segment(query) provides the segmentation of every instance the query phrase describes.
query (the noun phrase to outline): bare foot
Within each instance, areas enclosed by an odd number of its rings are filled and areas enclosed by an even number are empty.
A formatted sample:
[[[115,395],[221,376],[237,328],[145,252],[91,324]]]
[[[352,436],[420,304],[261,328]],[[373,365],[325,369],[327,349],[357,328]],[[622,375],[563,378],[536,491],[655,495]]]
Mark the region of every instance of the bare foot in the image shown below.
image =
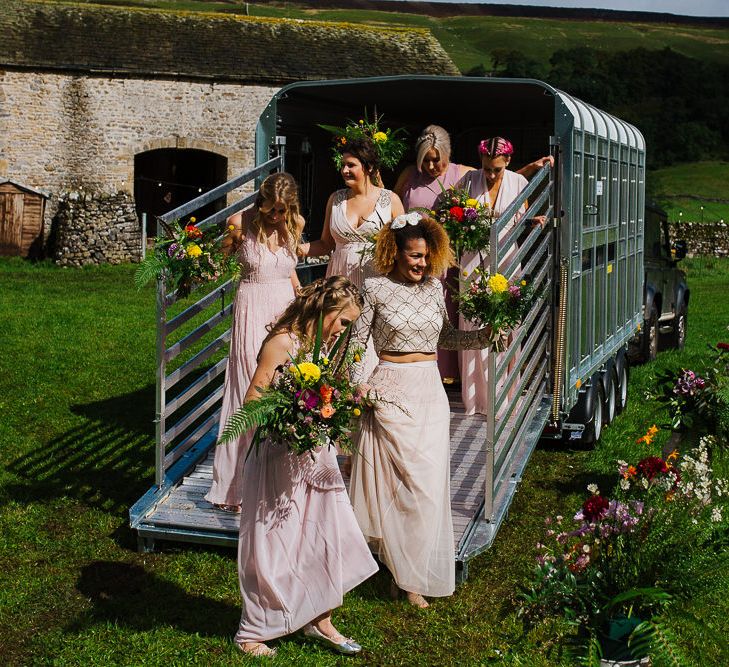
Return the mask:
[[[276,654],[276,649],[270,648],[266,644],[258,642],[245,642],[243,643],[237,643],[237,645],[241,651],[254,657],[274,657]]]
[[[421,594],[410,592],[406,592],[406,598],[408,603],[418,608],[424,609],[429,607],[429,604],[424,598]]]

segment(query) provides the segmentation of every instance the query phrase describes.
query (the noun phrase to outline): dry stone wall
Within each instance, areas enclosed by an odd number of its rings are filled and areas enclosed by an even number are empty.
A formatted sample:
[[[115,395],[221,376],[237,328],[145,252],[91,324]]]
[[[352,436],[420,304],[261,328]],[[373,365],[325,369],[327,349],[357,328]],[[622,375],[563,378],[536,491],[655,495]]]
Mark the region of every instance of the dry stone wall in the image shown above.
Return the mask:
[[[670,222],[669,227],[670,241],[683,240],[687,243],[687,256],[706,256],[729,257],[729,226],[723,222]]]

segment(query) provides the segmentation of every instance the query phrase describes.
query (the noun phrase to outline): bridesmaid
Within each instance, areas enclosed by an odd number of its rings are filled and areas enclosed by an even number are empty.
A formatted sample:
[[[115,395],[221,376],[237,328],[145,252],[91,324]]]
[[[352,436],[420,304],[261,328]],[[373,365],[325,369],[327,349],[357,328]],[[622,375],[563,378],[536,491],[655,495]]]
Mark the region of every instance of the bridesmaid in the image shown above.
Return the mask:
[[[243,510],[241,515],[238,563],[243,610],[235,641],[241,650],[254,656],[275,655],[275,649],[269,648],[264,642],[302,629],[304,635],[345,654],[354,654],[362,650],[359,644],[341,634],[332,624],[331,610],[342,604],[344,594],[379,570],[357,525],[337,463],[333,447],[320,448],[309,455],[297,456],[284,446],[263,443],[258,453],[248,458],[243,473]],[[298,350],[311,348],[319,318],[322,313],[324,340],[330,343],[360,315],[362,300],[357,288],[346,279],[336,276],[318,280],[302,289],[270,330],[263,344],[245,401],[256,399],[259,389],[270,385],[276,373]]]
[[[304,219],[299,213],[298,189],[292,176],[287,173],[276,173],[266,178],[262,183],[254,206],[228,219],[229,233],[223,244],[224,252],[237,253],[242,269],[233,307],[232,335],[226,372],[220,422],[222,430],[231,414],[240,407],[256,366],[256,356],[266,335],[266,325],[274,321],[292,300],[299,285],[295,269],[297,263],[296,250],[304,225]],[[219,509],[231,512],[240,512],[242,469],[249,442],[245,436],[236,442],[216,447],[213,469],[213,484],[205,498]]]
[[[380,361],[365,387],[384,399],[363,419],[357,441],[358,456],[354,457],[350,494],[357,521],[371,547],[393,575],[395,594],[404,589],[409,603],[421,608],[429,606],[423,596],[451,596],[455,587],[454,537],[450,504],[450,409],[435,360],[437,346],[448,349],[481,348],[491,344],[493,333],[490,327],[468,332],[455,330],[447,317],[441,284],[434,276],[441,275],[454,259],[445,230],[437,221],[414,212],[398,217],[378,235],[374,264],[383,275],[367,279],[363,288],[364,306],[362,315],[355,325],[353,339],[361,345],[372,336]],[[353,379],[360,382],[363,377],[356,367]]]
[[[406,211],[415,208],[434,209],[443,190],[453,186],[474,168],[450,162],[451,142],[448,132],[440,125],[429,125],[422,132],[416,141],[416,163],[405,168],[397,180],[394,190],[401,198]],[[460,375],[457,351],[448,350],[437,350],[438,366],[442,380],[448,384],[457,381]],[[451,298],[449,285],[458,285],[458,269],[454,266],[442,278],[446,306],[449,317],[453,323],[458,322],[458,314],[455,304]]]
[[[358,139],[341,146],[342,162],[341,175],[347,187],[334,192],[327,202],[324,226],[320,240],[301,244],[299,253],[303,256],[319,256],[331,253],[326,276],[342,275],[361,288],[365,278],[375,274],[371,261],[364,261],[361,252],[365,247],[367,239],[375,234],[394,217],[404,212],[402,202],[396,193],[376,185],[380,165],[375,145],[368,139]],[[377,364],[377,358],[370,342],[365,352],[363,374],[368,375]]]
[[[495,219],[500,216],[526,186],[528,182],[522,172],[531,173],[553,159],[547,156],[532,163],[518,172],[510,171],[508,167],[514,150],[511,141],[502,137],[495,137],[481,141],[478,148],[481,159],[481,169],[470,172],[461,179],[458,186],[469,191],[472,197],[482,203],[487,204],[493,209]],[[482,350],[465,350],[460,353],[460,367],[462,382],[462,399],[466,414],[480,413],[485,414],[487,410],[487,369],[488,349]],[[488,257],[478,252],[465,252],[461,259],[461,269],[468,274],[488,261]],[[524,203],[511,221],[512,227],[517,225],[527,211],[528,204]],[[460,325],[464,330],[472,329],[473,325],[460,316]],[[534,218],[536,224],[544,224],[544,218]],[[508,370],[511,371],[515,363],[513,360]],[[504,230],[504,234],[511,229],[508,225]]]

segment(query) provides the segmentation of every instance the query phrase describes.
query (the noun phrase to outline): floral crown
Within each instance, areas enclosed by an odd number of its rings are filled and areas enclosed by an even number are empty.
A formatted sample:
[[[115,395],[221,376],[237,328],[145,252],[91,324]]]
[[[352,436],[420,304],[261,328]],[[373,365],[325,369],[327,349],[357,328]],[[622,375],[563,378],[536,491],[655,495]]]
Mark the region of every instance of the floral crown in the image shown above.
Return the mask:
[[[495,158],[499,156],[511,156],[514,151],[513,145],[509,140],[502,137],[496,137],[488,139],[482,140],[479,145],[478,150],[481,155],[486,155],[490,158]]]
[[[347,144],[357,139],[370,139],[374,145],[380,164],[389,169],[394,169],[404,154],[407,148],[406,142],[396,135],[406,132],[403,128],[391,129],[392,128],[380,129],[380,123],[383,116],[378,116],[376,110],[373,122],[368,121],[366,110],[363,118],[356,123],[349,119],[345,127],[320,124],[321,128],[332,133],[335,144],[332,150],[332,157],[337,169],[341,169],[343,161],[342,150]]]

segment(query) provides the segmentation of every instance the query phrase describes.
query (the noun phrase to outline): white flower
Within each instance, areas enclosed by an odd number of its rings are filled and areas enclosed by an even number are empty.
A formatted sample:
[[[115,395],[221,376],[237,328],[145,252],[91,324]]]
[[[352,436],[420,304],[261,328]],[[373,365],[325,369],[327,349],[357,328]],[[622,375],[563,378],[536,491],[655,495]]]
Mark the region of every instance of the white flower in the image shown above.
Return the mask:
[[[642,478],[641,481],[642,486],[646,489],[649,487],[649,482],[647,478]]]
[[[713,522],[717,522],[717,523],[722,521],[722,515],[721,508],[716,507],[712,509],[711,520]]]
[[[407,214],[402,214],[397,216],[391,223],[390,228],[393,230],[399,229],[403,227],[407,224],[412,225],[416,225],[420,222],[421,218],[420,213],[414,211]]]
[[[593,483],[592,483],[587,486],[587,490],[594,495],[599,494],[599,489],[597,485]]]
[[[583,549],[582,549],[584,553],[589,553],[590,551],[590,547],[588,544],[584,544],[586,545],[583,545]]]
[[[620,488],[623,490],[628,490],[630,487],[630,482],[628,479],[624,478],[620,480]]]

